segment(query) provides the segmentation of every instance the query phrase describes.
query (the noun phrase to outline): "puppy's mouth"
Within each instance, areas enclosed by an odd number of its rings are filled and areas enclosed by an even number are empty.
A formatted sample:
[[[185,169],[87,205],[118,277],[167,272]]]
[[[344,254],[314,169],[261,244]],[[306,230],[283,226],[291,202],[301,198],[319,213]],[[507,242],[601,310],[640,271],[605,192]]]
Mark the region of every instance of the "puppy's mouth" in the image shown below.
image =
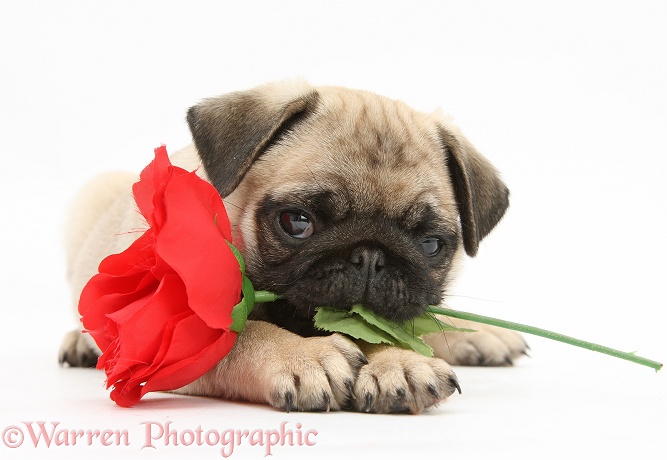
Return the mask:
[[[428,270],[377,246],[361,246],[342,256],[338,254],[328,256],[311,265],[309,270],[285,290],[285,297],[300,315],[312,319],[316,307],[325,306],[348,312],[354,305],[361,304],[383,318],[398,322],[409,320],[424,313],[429,304],[440,303],[443,286],[431,277]]]
[[[436,288],[433,280],[423,281],[411,279],[407,282],[389,268],[385,269],[370,268],[361,264],[344,265],[330,264],[319,270],[314,270],[306,277],[299,279],[282,292],[284,299],[271,303],[257,305],[249,318],[267,321],[303,336],[329,335],[329,333],[315,328],[313,319],[319,307],[327,307],[342,311],[349,311],[354,305],[361,304],[383,318],[398,322],[408,321],[424,313],[430,304],[439,304],[443,291]]]
[[[256,304],[248,319],[266,321],[305,337],[330,335],[330,333],[316,328],[313,319],[316,312],[316,307],[308,308],[298,307],[285,298],[271,303],[261,304]]]

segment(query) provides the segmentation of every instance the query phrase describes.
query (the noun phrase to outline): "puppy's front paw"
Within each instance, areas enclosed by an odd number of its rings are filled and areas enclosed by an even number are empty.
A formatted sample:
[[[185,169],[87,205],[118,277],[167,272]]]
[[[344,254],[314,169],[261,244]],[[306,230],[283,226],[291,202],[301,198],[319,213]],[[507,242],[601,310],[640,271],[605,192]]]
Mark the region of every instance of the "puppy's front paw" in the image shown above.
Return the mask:
[[[298,348],[289,350],[290,356],[283,356],[281,360],[272,366],[270,403],[275,407],[282,408],[288,412],[292,410],[305,411],[322,411],[337,410],[348,407],[353,393],[353,386],[361,366],[367,362],[361,351],[349,340],[337,334],[331,336],[302,338],[303,342]]]
[[[423,338],[434,350],[435,355],[454,365],[487,366],[511,366],[517,358],[527,354],[528,347],[522,336],[517,332],[501,328],[458,320],[454,320],[454,326],[474,329],[478,332],[454,332],[431,334]],[[451,318],[444,321],[452,322]]]
[[[100,354],[99,351],[88,335],[83,333],[78,329],[68,333],[64,338],[59,353],[59,361],[60,365],[67,364],[72,367],[95,367]]]
[[[416,414],[444,400],[457,390],[461,392],[456,376],[448,364],[441,359],[424,357],[415,352],[395,347],[383,346],[370,346],[366,353],[369,364],[361,368],[354,390],[355,396],[355,409],[364,412],[395,413],[395,412]]]

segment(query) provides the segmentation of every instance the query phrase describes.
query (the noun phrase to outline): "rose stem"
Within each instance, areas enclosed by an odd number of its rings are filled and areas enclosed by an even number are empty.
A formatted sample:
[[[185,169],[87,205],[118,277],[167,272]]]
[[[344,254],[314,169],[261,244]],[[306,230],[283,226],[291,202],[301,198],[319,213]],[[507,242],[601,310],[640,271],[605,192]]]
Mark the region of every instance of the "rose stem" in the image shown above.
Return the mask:
[[[284,296],[268,291],[255,291],[255,303],[262,303],[273,302],[282,298]]]
[[[629,353],[617,350],[593,343],[581,340],[554,332],[527,325],[461,311],[444,308],[440,307],[430,306],[428,312],[471,321],[518,331],[551,339],[590,350],[606,354],[642,365],[650,367],[658,371],[664,366],[661,363]]]

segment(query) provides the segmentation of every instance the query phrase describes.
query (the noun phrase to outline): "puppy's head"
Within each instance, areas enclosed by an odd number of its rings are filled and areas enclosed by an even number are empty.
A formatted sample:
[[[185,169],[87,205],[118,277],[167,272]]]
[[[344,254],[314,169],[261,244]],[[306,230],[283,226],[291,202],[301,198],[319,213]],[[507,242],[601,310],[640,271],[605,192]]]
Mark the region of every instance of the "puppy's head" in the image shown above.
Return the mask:
[[[276,84],[205,100],[189,110],[188,120],[206,175],[226,200],[235,229],[235,242],[245,255],[248,274],[257,288],[283,292],[286,302],[261,309],[255,314],[301,333],[309,333],[315,307],[325,305],[346,309],[359,302],[388,319],[405,320],[421,314],[428,305],[439,303],[463,249],[474,257],[481,239],[493,229],[508,207],[508,191],[491,166],[445,118],[419,113],[401,103],[369,93],[333,87],[315,88],[300,82]]]

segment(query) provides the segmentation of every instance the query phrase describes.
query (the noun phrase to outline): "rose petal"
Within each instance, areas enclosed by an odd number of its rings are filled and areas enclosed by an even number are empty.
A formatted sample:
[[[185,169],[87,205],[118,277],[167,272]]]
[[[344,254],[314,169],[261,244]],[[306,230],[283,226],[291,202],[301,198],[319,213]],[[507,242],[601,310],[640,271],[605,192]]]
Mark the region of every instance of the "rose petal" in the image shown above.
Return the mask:
[[[145,393],[142,392],[142,387],[138,386],[133,388],[126,388],[126,383],[120,382],[116,384],[110,394],[110,398],[117,404],[122,407],[133,407],[141,398]]]
[[[131,366],[138,363],[149,365],[154,361],[164,334],[164,328],[171,318],[182,313],[192,313],[187,303],[184,287],[179,277],[173,274],[163,277],[156,291],[147,299],[140,299],[127,307],[114,313],[109,314],[108,318],[117,324],[120,342],[120,347],[117,356],[119,366]]]
[[[180,360],[169,366],[162,368],[151,377],[142,388],[142,395],[150,391],[159,391],[162,389],[175,389],[180,388],[196,380],[214,367],[223,357],[227,355],[234,345],[237,337],[237,333],[230,331],[226,331],[214,342],[207,347],[191,357]]]
[[[133,185],[132,190],[135,201],[140,211],[149,224],[153,226],[154,198],[157,190],[159,190],[169,177],[171,164],[169,160],[165,145],[155,149],[155,159],[141,172],[139,181]]]
[[[188,315],[184,314],[173,317],[165,327],[165,333],[156,356],[149,365],[141,366],[141,376],[137,373],[132,375],[128,383],[136,385],[148,380],[157,372],[181,361],[187,360],[197,355],[216,341],[225,331],[210,328],[190,310]],[[177,387],[166,387],[161,390],[169,390]],[[218,362],[224,355],[216,356]],[[191,381],[197,378],[193,377]]]
[[[191,309],[187,310],[169,319],[164,328],[164,333],[154,358],[150,363],[139,366],[141,369],[136,369],[129,375],[122,377],[129,380],[127,384],[136,385],[146,382],[147,378],[165,365],[165,357],[169,351],[174,331],[177,325],[188,318],[195,316]],[[191,330],[193,334],[202,332],[201,331]],[[190,351],[191,354],[197,351]]]
[[[91,280],[82,293],[79,307],[84,328],[91,333],[102,351],[106,350],[106,342],[111,339],[105,339],[108,314],[125,309],[130,305],[134,305],[134,308],[139,308],[141,304],[137,302],[141,299],[145,299],[153,293],[158,285],[158,281],[150,273],[140,273],[130,278],[117,278],[104,274],[98,274]],[[129,292],[122,292],[130,289],[135,289]],[[99,343],[98,338],[104,341]]]
[[[115,388],[111,393],[111,398],[118,404],[124,407],[129,407],[137,403],[149,391],[166,391],[180,388],[196,380],[215,366],[223,357],[227,355],[235,343],[237,334],[230,331],[218,331],[222,334],[213,342],[204,346],[198,343],[198,348],[192,347],[196,352],[189,356],[184,356],[182,343],[189,343],[193,336],[192,331],[196,328],[195,323],[200,320],[195,316],[190,316],[186,320],[180,321],[178,327],[174,329],[174,340],[170,342],[170,350],[171,356],[166,356],[159,366],[150,366],[158,368],[156,372],[146,378],[146,384],[140,385],[144,378],[138,378],[135,369],[130,378],[124,378],[112,384]],[[174,362],[170,365],[163,366],[167,362]],[[141,373],[145,373],[145,369],[140,369]]]
[[[210,327],[228,329],[232,323],[231,310],[238,302],[240,298],[242,275],[235,257],[226,242],[214,220],[211,209],[203,205],[202,201],[210,200],[210,193],[218,193],[213,189],[203,190],[200,185],[207,184],[193,174],[185,176],[174,177],[165,188],[165,198],[169,203],[166,221],[158,236],[155,251],[182,279],[186,287],[189,305]]]
[[[129,276],[133,274],[149,270],[156,264],[154,251],[155,237],[155,233],[153,229],[148,229],[126,249],[120,253],[107,256],[100,264],[98,271],[101,273],[105,273],[116,276]]]

